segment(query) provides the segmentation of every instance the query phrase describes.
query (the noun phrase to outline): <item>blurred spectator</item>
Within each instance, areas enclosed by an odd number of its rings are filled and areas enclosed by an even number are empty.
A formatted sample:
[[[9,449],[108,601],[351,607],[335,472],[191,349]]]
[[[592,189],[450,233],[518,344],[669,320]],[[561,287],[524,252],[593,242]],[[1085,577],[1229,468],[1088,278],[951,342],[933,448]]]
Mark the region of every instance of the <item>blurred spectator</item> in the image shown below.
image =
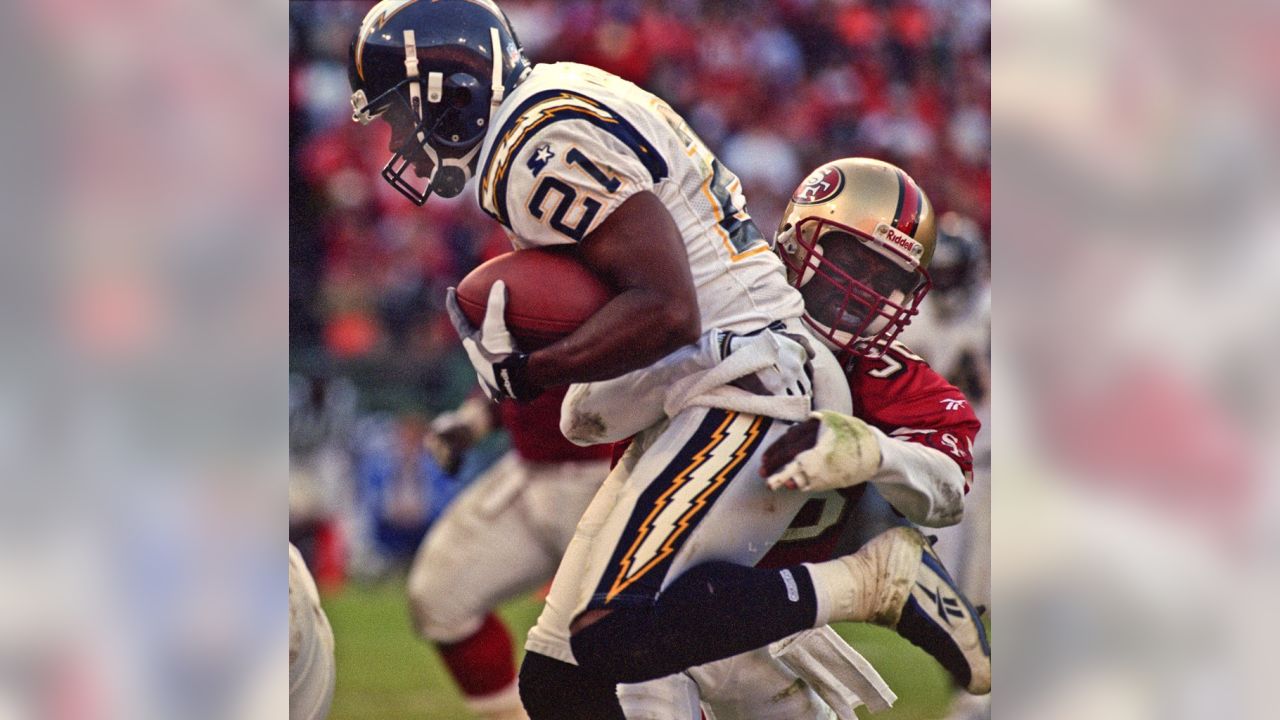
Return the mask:
[[[290,445],[289,518],[289,540],[298,547],[320,585],[325,586],[340,582],[343,576],[344,554],[339,515],[345,506],[344,493],[349,489],[352,469],[350,449],[356,413],[356,389],[350,381],[317,376],[296,376],[290,379],[289,441]]]
[[[362,425],[357,471],[358,498],[364,530],[359,561],[367,563],[362,572],[377,572],[389,567],[406,567],[430,526],[464,486],[462,481],[445,473],[436,463],[424,445],[427,423],[425,417],[415,413],[406,413],[397,417],[381,416],[371,418]]]

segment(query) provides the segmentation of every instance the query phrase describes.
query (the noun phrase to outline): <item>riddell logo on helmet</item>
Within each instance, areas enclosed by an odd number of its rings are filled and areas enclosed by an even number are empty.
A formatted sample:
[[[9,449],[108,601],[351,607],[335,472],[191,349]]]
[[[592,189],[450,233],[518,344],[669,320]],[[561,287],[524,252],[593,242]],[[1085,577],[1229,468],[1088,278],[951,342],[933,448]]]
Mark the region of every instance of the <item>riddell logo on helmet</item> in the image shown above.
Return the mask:
[[[874,235],[901,249],[911,258],[918,260],[923,255],[923,246],[912,237],[886,224],[882,223],[877,226]]]
[[[841,170],[834,166],[825,166],[818,169],[805,180],[793,195],[792,200],[793,204],[808,205],[817,204],[825,202],[836,196],[844,187],[845,179]]]

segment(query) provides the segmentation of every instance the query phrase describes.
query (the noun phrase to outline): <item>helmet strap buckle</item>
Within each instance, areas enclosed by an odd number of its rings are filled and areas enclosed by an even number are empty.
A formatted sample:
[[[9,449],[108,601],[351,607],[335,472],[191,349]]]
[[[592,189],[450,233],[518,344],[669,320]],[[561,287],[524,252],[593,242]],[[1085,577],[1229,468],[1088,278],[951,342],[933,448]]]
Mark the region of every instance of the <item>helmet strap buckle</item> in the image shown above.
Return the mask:
[[[505,96],[505,87],[503,82],[502,71],[503,66],[500,34],[497,28],[490,28],[490,33],[493,56],[492,60],[491,91],[489,119],[491,123]]]
[[[505,92],[502,75],[503,64],[500,34],[498,28],[490,28],[491,43],[493,49],[491,87],[491,104],[495,110],[504,98]]]
[[[443,73],[439,72],[429,72],[427,80],[427,102],[433,104],[441,102],[443,98],[443,84],[444,80]]]

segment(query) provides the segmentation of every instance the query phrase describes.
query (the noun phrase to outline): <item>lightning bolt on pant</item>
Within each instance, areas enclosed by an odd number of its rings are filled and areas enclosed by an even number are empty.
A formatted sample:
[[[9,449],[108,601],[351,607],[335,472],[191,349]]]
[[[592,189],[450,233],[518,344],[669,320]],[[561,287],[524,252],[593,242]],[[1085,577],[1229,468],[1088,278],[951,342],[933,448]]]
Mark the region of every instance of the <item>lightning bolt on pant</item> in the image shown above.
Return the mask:
[[[580,521],[554,579],[547,603],[525,646],[529,651],[577,665],[570,643],[570,625],[576,617],[589,610],[651,606],[666,587],[687,570],[710,561],[724,561],[749,567],[755,564],[779,538],[807,498],[801,493],[772,493],[757,473],[762,452],[789,424],[766,417],[718,409],[692,408],[641,434],[601,488]]]

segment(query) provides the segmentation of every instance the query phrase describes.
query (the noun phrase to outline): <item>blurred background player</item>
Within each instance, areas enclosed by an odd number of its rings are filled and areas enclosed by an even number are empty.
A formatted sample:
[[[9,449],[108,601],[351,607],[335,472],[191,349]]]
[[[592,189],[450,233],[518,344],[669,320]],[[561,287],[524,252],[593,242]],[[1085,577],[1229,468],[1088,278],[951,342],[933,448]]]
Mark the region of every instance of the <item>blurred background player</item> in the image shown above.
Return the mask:
[[[295,375],[290,378],[289,446],[290,454],[289,511],[289,540],[299,550],[324,586],[339,584],[344,576],[342,517],[352,469],[351,454],[351,435],[356,419],[356,389],[349,381],[317,373],[310,375]]]
[[[498,426],[508,430],[512,448],[464,491],[431,529],[416,556],[407,582],[411,614],[418,635],[435,645],[470,710],[485,720],[518,720],[526,717],[516,687],[515,655],[511,633],[494,612],[498,604],[525,594],[548,583],[573,534],[576,522],[609,471],[609,446],[580,447],[567,441],[558,430],[563,389],[549,391],[527,404],[508,401],[495,405],[482,397],[474,397],[433,421],[428,443],[447,472],[455,473],[467,449]]]
[[[948,212],[939,217],[937,247],[930,268],[932,283],[929,302],[922,305],[920,311],[902,337],[909,346],[928,361],[936,371],[963,390],[976,409],[987,405],[989,374],[991,293],[985,242],[980,227],[971,219],[954,212]]]
[[[290,720],[323,720],[327,717],[335,685],[336,671],[334,655],[334,637],[327,617],[321,607],[316,585],[297,548],[289,543],[289,573],[289,708]]]
[[[367,542],[364,555],[359,558],[363,563],[363,572],[379,575],[404,570],[410,563],[427,532],[439,519],[465,486],[466,477],[460,477],[456,467],[449,470],[443,468],[426,446],[430,436],[427,419],[420,412],[406,411],[391,417],[372,419],[362,425],[357,467],[358,499],[360,506],[361,535]]]

